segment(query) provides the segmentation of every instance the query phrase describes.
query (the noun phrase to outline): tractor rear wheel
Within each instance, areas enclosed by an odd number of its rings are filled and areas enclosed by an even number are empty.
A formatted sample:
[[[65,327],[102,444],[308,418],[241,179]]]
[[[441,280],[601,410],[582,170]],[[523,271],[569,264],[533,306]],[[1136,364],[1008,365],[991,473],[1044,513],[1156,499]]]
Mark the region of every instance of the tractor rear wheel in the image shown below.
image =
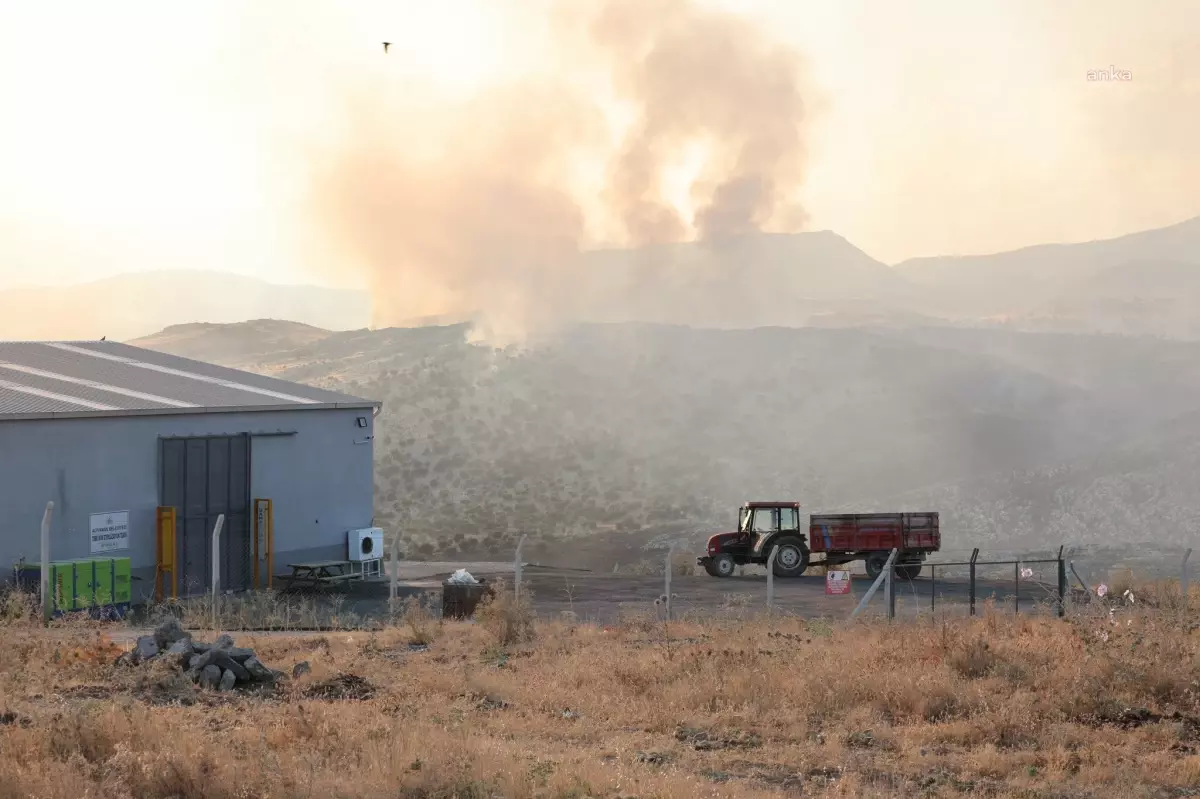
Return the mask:
[[[810,553],[804,541],[796,537],[789,536],[779,540],[774,547],[776,551],[773,568],[774,576],[787,578],[801,576],[809,566]]]

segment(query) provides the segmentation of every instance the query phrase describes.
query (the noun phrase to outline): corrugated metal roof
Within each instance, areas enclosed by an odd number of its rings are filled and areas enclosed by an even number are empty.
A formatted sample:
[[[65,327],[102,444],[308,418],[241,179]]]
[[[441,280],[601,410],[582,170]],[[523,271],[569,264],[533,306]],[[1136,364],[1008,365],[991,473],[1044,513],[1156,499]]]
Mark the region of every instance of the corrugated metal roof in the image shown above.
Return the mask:
[[[343,394],[114,342],[92,341],[88,342],[0,342],[0,420],[72,416],[96,416],[342,407],[359,408],[379,407],[380,403]]]

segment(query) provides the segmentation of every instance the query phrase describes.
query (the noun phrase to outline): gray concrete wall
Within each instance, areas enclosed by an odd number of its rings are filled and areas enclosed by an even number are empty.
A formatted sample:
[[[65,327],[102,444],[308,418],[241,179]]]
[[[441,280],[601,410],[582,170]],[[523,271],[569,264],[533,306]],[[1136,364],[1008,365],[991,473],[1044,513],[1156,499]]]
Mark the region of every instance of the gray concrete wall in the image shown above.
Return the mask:
[[[39,560],[40,524],[47,500],[55,503],[51,535],[52,560],[92,557],[89,541],[89,514],[129,510],[130,548],[112,555],[130,556],[135,577],[134,596],[152,596],[155,559],[155,510],[159,503],[159,437],[296,431],[296,435],[251,438],[251,496],[273,499],[276,574],[299,557],[345,558],[347,529],[371,526],[373,519],[373,421],[370,409],[323,409],[238,413],[220,413],[0,422],[0,580],[11,576],[11,564],[24,557],[28,561]],[[358,428],[354,422],[359,415],[368,418],[368,428]]]

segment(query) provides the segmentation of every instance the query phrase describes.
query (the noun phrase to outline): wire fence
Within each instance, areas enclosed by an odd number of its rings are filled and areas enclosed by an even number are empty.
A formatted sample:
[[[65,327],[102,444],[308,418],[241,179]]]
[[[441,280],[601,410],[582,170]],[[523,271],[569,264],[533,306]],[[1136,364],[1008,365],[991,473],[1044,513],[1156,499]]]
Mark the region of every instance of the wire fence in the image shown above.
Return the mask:
[[[1063,546],[1055,557],[1042,559],[979,560],[980,549],[974,549],[969,560],[964,562],[944,561],[929,562],[925,564],[930,573],[930,612],[936,611],[938,569],[966,568],[968,572],[968,587],[969,615],[976,615],[977,603],[980,592],[980,568],[1012,567],[1012,590],[1011,595],[1014,613],[1020,612],[1022,579],[1029,585],[1045,587],[1048,583],[1035,567],[1053,566],[1053,597],[1059,617],[1065,614],[1068,588],[1067,575],[1067,564],[1063,557]],[[888,616],[894,617],[894,609]]]
[[[905,552],[891,551],[888,566],[873,580],[854,574],[851,567],[828,568],[825,591],[815,590],[812,578],[797,580],[775,578],[768,562],[764,585],[753,577],[726,582],[736,595],[709,588],[722,580],[675,572],[678,549],[674,544],[664,552],[661,591],[637,576],[594,574],[595,605],[614,604],[614,585],[627,595],[628,603],[650,606],[667,620],[690,613],[714,613],[725,607],[831,617],[881,611],[889,619],[930,614],[975,616],[984,604],[1014,613],[1049,612],[1062,617],[1075,605],[1119,598],[1135,603],[1140,593],[1148,600],[1188,608],[1197,603],[1192,596],[1191,548],[1159,563],[1152,576],[1116,562],[1107,565],[1085,551],[1073,551],[1063,544],[1057,550],[1026,555],[985,554],[979,549],[939,552],[940,558],[922,562],[919,572],[905,566]],[[248,595],[269,586],[273,527],[268,503],[260,508],[257,499],[250,517],[218,515],[198,548],[195,534],[170,553],[179,599],[205,597],[215,614],[229,594]],[[387,616],[396,615],[401,588],[397,580],[398,536],[392,536],[390,577],[381,576]],[[44,608],[53,609],[47,587],[54,578],[22,568],[25,590],[41,594]],[[523,535],[513,553],[511,585],[519,602],[525,587]],[[41,562],[56,564],[50,533],[53,505],[48,505],[43,519]],[[171,526],[155,537],[182,541],[185,532]],[[565,600],[574,613],[576,595],[568,579]],[[555,602],[541,595],[537,604],[554,608]],[[639,585],[621,587],[618,583],[640,581]],[[156,589],[167,583],[155,576]],[[168,592],[157,601],[174,597]]]
[[[918,576],[905,566],[903,554],[875,580],[846,568],[831,568],[824,573],[825,589],[814,579],[822,576],[816,567],[803,580],[776,578],[768,565],[761,574],[722,578],[693,575],[671,570],[672,552],[664,548],[657,584],[646,575],[595,575],[579,578],[544,570],[528,572],[539,613],[550,618],[558,614],[595,621],[645,612],[663,619],[701,619],[728,615],[744,618],[762,613],[829,619],[866,614],[896,619],[970,617],[987,611],[1017,614],[1048,614],[1060,617],[1102,600],[1135,593],[1175,607],[1200,606],[1200,597],[1190,597],[1186,552],[1175,562],[1172,577],[1121,574],[1119,569],[1093,580],[1071,561],[1068,546],[1024,555],[982,553],[979,549],[966,550],[951,557],[923,562]]]

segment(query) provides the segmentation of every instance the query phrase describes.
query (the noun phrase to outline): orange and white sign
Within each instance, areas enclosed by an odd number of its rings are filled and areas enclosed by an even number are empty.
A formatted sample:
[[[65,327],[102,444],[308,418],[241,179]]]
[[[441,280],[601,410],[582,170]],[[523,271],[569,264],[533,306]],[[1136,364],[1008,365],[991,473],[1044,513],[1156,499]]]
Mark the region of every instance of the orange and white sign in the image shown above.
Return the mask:
[[[849,570],[829,570],[826,574],[825,595],[847,595],[851,593],[851,575]]]

